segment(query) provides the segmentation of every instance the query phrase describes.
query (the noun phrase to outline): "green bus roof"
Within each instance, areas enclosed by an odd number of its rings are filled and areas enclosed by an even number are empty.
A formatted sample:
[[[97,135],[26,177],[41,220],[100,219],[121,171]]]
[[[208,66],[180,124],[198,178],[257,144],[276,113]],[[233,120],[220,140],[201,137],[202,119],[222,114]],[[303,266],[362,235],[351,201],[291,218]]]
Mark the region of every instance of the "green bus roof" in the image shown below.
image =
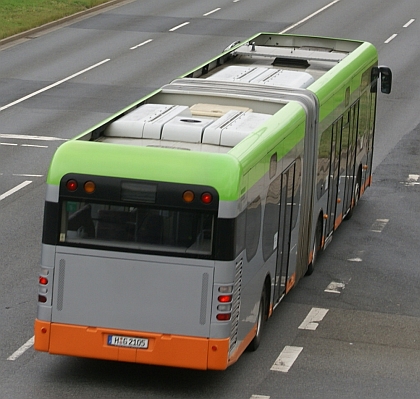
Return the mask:
[[[251,187],[268,170],[269,164],[263,162],[256,173],[245,182],[242,177],[265,157],[270,149],[276,148],[279,159],[290,152],[303,139],[305,132],[305,112],[298,102],[285,102],[281,100],[282,87],[271,83],[267,86],[247,81],[248,76],[275,76],[282,79],[278,71],[289,71],[287,78],[295,76],[299,79],[310,76],[314,79],[304,88],[315,93],[323,110],[322,115],[332,112],[338,100],[344,97],[344,87],[350,86],[352,91],[359,88],[362,73],[377,62],[377,51],[370,43],[338,39],[264,33],[256,35],[245,42],[237,44],[208,62],[185,74],[184,78],[148,95],[84,133],[62,145],[53,157],[47,179],[48,184],[57,185],[66,173],[75,173],[136,179],[210,185],[217,189],[222,200],[231,201],[239,198],[244,189]],[[267,118],[241,140],[230,147],[222,148],[201,143],[189,143],[186,150],[184,144],[168,148],[162,140],[149,141],[136,137],[124,137],[124,133],[116,140],[107,136],[108,126],[118,123],[132,111],[138,110],[145,104],[175,104],[190,108],[201,100],[220,107],[249,108],[251,112],[260,115],[267,115]],[[233,67],[234,79],[227,71],[227,67]],[[143,125],[149,123],[152,118],[149,114]],[[183,80],[187,82],[183,93]]]

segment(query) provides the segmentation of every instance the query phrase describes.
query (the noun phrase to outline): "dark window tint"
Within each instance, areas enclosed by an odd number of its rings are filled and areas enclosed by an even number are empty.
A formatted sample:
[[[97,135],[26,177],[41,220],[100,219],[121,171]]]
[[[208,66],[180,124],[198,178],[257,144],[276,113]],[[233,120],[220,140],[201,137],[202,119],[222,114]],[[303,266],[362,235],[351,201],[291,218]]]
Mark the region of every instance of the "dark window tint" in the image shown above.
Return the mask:
[[[269,185],[265,207],[263,227],[263,238],[262,243],[264,260],[267,260],[277,246],[278,235],[280,203],[281,181],[281,175]]]
[[[250,261],[254,257],[257,252],[260,234],[261,224],[261,202],[260,197],[258,197],[251,203],[250,203],[246,211],[246,246],[247,260]]]
[[[62,209],[61,227],[59,241],[71,245],[83,245],[98,246],[106,248],[122,248],[141,251],[158,251],[202,255],[211,255],[213,246],[214,224],[214,215],[209,213],[157,208],[144,206],[127,206],[112,204],[89,203],[74,201],[64,201]]]

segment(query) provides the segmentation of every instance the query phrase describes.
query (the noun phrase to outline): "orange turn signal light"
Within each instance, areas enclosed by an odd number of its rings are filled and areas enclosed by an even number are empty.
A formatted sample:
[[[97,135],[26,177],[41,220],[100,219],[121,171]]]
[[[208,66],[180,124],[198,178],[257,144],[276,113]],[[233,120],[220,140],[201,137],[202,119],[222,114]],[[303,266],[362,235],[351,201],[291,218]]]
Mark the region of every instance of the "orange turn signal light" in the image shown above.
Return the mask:
[[[84,185],[84,190],[87,194],[91,194],[95,191],[96,187],[95,183],[92,181],[86,181]]]
[[[189,190],[188,190],[183,193],[182,197],[185,202],[190,203],[193,201],[195,196],[193,191]]]

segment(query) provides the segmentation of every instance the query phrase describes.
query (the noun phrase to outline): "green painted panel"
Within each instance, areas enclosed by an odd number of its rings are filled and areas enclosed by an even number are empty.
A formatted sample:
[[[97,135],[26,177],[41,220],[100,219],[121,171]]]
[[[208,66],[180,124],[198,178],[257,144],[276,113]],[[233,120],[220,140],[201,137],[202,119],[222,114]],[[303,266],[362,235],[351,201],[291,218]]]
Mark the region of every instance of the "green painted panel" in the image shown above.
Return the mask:
[[[214,187],[219,193],[221,200],[234,200],[238,198],[239,186],[239,181],[242,174],[241,166],[235,158],[227,154],[219,154],[178,150],[111,144],[107,143],[79,141],[71,141],[62,145],[57,151],[53,158],[48,175],[47,182],[53,185],[58,185],[63,175],[70,173],[77,173],[135,179],[153,180],[179,183],[204,184]]]

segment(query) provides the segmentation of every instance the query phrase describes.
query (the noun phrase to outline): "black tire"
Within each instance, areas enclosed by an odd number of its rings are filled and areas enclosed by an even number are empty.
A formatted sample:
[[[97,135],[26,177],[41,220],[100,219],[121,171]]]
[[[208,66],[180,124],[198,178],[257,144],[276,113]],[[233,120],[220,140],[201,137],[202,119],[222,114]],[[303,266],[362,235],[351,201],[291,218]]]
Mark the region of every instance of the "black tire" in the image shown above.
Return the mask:
[[[249,352],[250,351],[256,351],[260,345],[263,328],[265,324],[267,317],[267,315],[266,309],[267,303],[266,292],[265,285],[261,296],[257,320],[257,329],[256,334],[253,339],[250,343],[248,347]]]

